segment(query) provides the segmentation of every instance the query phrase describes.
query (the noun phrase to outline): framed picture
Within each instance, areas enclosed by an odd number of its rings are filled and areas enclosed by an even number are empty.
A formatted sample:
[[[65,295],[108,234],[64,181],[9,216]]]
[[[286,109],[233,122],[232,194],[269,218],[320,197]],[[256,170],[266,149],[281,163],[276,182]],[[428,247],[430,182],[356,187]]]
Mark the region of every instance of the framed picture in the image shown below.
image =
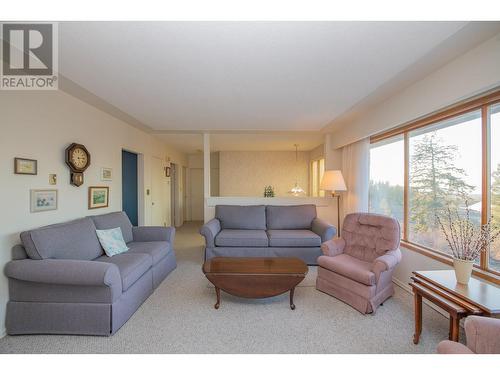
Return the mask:
[[[37,160],[30,159],[18,158],[16,158],[18,157],[14,158],[14,173],[17,174],[33,175],[37,175]]]
[[[104,208],[109,206],[109,187],[91,186],[93,187],[89,187],[88,208],[91,209]]]
[[[112,168],[101,168],[101,180],[104,181],[112,181]]]
[[[58,190],[54,189],[47,189],[43,190],[33,189],[29,192],[31,192],[31,212],[40,212],[45,211],[56,210],[58,205]]]
[[[165,166],[165,171],[166,177],[170,177],[171,175],[171,167],[167,166],[166,168]]]

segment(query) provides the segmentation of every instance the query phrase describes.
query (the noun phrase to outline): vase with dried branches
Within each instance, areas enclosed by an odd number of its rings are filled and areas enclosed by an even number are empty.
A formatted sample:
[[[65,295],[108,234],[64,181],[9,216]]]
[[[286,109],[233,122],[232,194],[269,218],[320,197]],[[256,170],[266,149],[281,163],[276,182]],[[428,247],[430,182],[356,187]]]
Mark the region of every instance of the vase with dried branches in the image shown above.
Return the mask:
[[[469,282],[473,267],[474,261],[478,259],[482,253],[486,251],[490,245],[500,234],[500,228],[491,224],[491,217],[486,224],[480,225],[476,224],[471,220],[469,204],[465,199],[465,215],[461,216],[457,207],[453,209],[448,204],[444,215],[436,215],[437,222],[441,230],[444,235],[453,256],[453,261],[456,277],[459,283],[466,284]]]
[[[457,208],[453,209],[448,205],[444,216],[436,215],[436,219],[450,249],[453,256],[453,265],[458,282],[462,284],[468,284],[474,263],[481,255],[500,234],[500,227],[491,224],[491,216],[486,224],[478,225],[471,220],[470,215],[469,202],[465,199],[465,216],[461,216]]]

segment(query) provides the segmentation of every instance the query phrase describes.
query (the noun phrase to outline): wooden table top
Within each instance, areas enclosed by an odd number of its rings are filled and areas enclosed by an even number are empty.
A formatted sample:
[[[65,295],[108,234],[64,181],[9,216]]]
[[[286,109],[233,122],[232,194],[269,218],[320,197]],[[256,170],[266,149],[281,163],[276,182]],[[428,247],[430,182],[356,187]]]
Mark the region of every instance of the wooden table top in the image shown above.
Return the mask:
[[[418,271],[412,272],[417,276],[434,285],[460,298],[479,307],[486,312],[490,314],[495,314],[500,313],[500,287],[477,278],[472,277],[467,285],[461,284],[457,282],[454,270],[438,270],[434,271]]]
[[[221,274],[229,274],[266,275],[277,274],[288,275],[292,274],[303,275],[307,274],[308,268],[306,264],[302,260],[297,258],[275,257],[216,257],[206,261],[203,266],[203,272],[212,274],[216,273]]]

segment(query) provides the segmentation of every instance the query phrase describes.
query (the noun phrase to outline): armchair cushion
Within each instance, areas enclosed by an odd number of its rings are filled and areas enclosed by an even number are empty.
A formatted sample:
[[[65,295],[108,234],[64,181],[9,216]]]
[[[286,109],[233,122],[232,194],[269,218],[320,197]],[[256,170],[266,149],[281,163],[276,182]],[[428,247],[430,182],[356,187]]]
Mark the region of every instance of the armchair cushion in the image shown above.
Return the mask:
[[[321,248],[322,251],[325,256],[332,256],[332,257],[343,253],[346,243],[344,239],[342,238],[335,238],[328,241],[322,243]]]
[[[478,354],[500,354],[500,319],[477,316],[469,316],[465,321],[464,326],[466,334],[468,348]]]
[[[149,226],[142,226],[140,227],[132,227],[133,241],[138,242],[167,241],[173,244],[175,235],[175,227]]]
[[[375,285],[376,279],[374,272],[371,271],[372,264],[370,262],[366,262],[346,254],[342,254],[335,256],[320,256],[318,259],[318,265],[322,267],[345,277],[363,284],[369,286]]]
[[[446,340],[440,342],[437,347],[437,353],[440,354],[475,354],[468,347],[460,343],[452,341]]]
[[[312,221],[312,225],[311,230],[315,233],[321,237],[321,242],[325,242],[331,239],[335,236],[337,232],[336,228],[332,225],[321,219],[317,218]]]
[[[268,230],[267,232],[269,239],[269,245],[272,247],[316,247],[321,245],[321,239],[319,235],[309,230]]]

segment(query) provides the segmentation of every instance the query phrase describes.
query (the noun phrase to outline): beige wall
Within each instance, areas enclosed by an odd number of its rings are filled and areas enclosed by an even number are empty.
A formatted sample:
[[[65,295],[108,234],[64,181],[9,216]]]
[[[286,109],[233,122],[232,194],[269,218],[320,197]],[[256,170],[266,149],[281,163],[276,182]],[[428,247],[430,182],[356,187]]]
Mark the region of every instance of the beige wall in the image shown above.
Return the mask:
[[[288,192],[294,185],[296,180],[301,187],[308,193],[309,187],[309,165],[310,157],[309,152],[298,152],[298,162],[295,161],[295,152],[283,151],[243,151],[239,152],[227,151],[221,151],[219,158],[219,174],[220,182],[219,186],[220,196],[227,196],[241,197],[245,196],[254,197],[262,197],[265,185],[273,185],[276,196],[289,196]]]
[[[144,185],[140,193],[142,197],[140,204],[143,208],[139,220],[146,225],[151,223],[151,197],[145,194],[146,189],[151,189],[151,159],[156,156],[166,163],[167,158],[181,165],[186,165],[186,155],[169,148],[151,136],[61,91],[15,92],[0,91],[0,173],[2,204],[0,219],[0,270],[10,259],[11,246],[19,242],[19,232],[36,227],[93,214],[100,214],[121,209],[121,150],[124,149],[142,154],[144,170]],[[85,144],[91,154],[92,164],[85,173],[85,184],[79,188],[69,185],[69,171],[64,161],[64,150],[72,142]],[[57,210],[38,213],[30,213],[30,189],[57,188],[59,193],[59,206]],[[88,189],[90,185],[104,185],[110,187],[110,207],[89,211],[87,199]],[[33,176],[13,174],[13,157],[24,157],[38,160],[38,175]],[[1,274],[0,279],[0,336],[4,331],[5,309],[8,298],[7,279]],[[101,167],[109,167],[113,169],[113,182],[102,182],[99,175]],[[48,184],[48,173],[57,173],[58,182],[55,187]],[[169,181],[165,178],[165,196],[169,197]]]
[[[353,121],[344,123],[340,130],[333,132],[330,146],[335,149],[390,128],[395,127],[482,92],[489,89],[500,85],[500,33],[491,39],[485,42],[437,70],[423,79],[403,90]]]

